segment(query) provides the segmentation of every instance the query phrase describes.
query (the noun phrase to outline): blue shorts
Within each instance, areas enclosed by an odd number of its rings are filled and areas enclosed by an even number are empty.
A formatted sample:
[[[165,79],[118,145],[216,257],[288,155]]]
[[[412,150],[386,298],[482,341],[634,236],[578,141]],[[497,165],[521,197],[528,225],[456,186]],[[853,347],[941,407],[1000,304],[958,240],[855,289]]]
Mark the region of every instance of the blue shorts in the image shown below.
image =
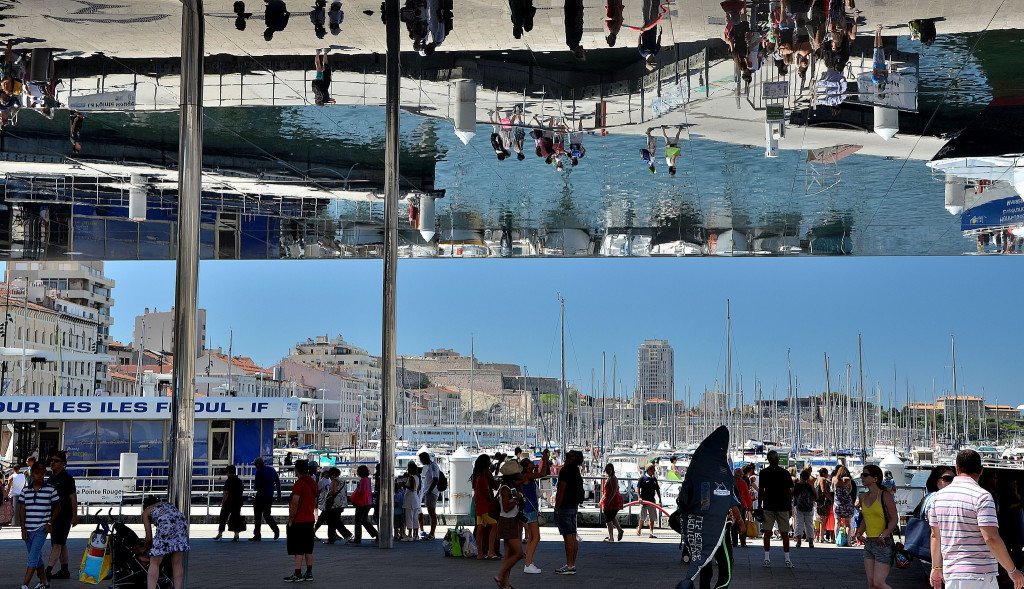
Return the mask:
[[[526,521],[524,522],[527,524],[537,523],[539,515],[537,511],[531,510],[524,510],[523,513]]]
[[[577,532],[577,518],[578,508],[572,508],[570,509],[564,508],[555,511],[554,515],[554,519],[560,535],[565,536],[575,535]]]
[[[28,537],[25,541],[28,552],[28,558],[26,568],[33,569],[38,568],[43,566],[43,562],[42,553],[47,534],[45,526],[36,530],[28,532]]]

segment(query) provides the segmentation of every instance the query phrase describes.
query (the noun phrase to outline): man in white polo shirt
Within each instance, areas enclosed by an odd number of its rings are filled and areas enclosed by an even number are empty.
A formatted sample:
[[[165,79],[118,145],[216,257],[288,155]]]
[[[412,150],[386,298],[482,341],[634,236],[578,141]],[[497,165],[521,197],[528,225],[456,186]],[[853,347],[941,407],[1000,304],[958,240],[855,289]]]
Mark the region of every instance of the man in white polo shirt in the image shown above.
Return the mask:
[[[957,475],[953,482],[936,494],[928,511],[928,520],[931,525],[931,548],[932,568],[930,580],[934,589],[957,589],[997,589],[998,565],[1006,569],[1015,589],[1024,588],[1024,574],[1016,568],[999,534],[995,504],[990,493],[982,488],[977,482],[982,472],[981,457],[976,451],[968,449],[959,452],[956,459]]]

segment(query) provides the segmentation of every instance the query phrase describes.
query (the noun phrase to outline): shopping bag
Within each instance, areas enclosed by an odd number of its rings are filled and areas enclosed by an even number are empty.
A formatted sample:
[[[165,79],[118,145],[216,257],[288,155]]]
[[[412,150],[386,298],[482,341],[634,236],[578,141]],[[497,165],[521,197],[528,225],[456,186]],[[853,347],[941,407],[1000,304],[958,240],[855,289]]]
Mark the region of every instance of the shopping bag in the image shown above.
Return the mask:
[[[746,521],[746,534],[747,538],[757,538],[759,534],[758,526],[756,522],[750,521]]]
[[[463,557],[462,542],[462,537],[460,527],[456,527],[448,530],[443,539],[443,547],[445,556],[454,557]]]
[[[930,544],[931,532],[930,526],[924,519],[911,517],[907,521],[905,528],[905,535],[904,550],[912,556],[926,562],[931,562]]]
[[[103,556],[94,556],[90,554],[90,548],[85,549],[80,566],[80,574],[79,581],[86,584],[97,585],[109,577],[111,566],[111,554],[109,550],[104,550]]]
[[[848,545],[848,533],[846,527],[842,527],[837,530],[836,535],[836,546],[843,547]]]

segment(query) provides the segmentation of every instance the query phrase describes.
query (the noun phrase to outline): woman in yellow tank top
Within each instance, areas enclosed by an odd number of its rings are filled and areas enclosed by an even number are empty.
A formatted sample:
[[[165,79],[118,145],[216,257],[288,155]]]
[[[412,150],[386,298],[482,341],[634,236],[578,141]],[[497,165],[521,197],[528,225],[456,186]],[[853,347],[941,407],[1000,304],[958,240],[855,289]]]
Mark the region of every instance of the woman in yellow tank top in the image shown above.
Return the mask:
[[[857,503],[861,513],[861,522],[857,529],[854,537],[858,539],[864,547],[864,565],[869,589],[891,589],[886,580],[890,570],[894,552],[893,531],[898,524],[898,513],[893,495],[882,487],[883,473],[877,465],[865,465],[861,477],[865,491],[859,495]]]

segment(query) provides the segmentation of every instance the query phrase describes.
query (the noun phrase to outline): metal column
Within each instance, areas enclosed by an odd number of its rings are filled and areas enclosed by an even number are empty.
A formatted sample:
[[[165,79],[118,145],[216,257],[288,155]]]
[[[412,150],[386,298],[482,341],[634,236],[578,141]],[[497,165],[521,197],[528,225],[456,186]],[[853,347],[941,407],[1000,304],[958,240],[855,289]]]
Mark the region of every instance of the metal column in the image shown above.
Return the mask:
[[[194,433],[194,413],[197,293],[202,154],[202,91],[204,36],[204,20],[202,0],[182,0],[181,69],[179,145],[179,177],[174,326],[173,331],[174,365],[172,375],[172,445],[168,485],[170,501],[180,509],[188,523],[190,512]]]
[[[397,389],[396,340],[396,290],[398,231],[399,114],[400,98],[400,21],[398,0],[385,0],[384,7],[386,30],[386,86],[385,200],[384,215],[385,221],[383,267],[382,352],[381,430],[378,496],[379,500],[378,517],[379,523],[378,547],[382,549],[393,548],[394,478],[395,430]]]

